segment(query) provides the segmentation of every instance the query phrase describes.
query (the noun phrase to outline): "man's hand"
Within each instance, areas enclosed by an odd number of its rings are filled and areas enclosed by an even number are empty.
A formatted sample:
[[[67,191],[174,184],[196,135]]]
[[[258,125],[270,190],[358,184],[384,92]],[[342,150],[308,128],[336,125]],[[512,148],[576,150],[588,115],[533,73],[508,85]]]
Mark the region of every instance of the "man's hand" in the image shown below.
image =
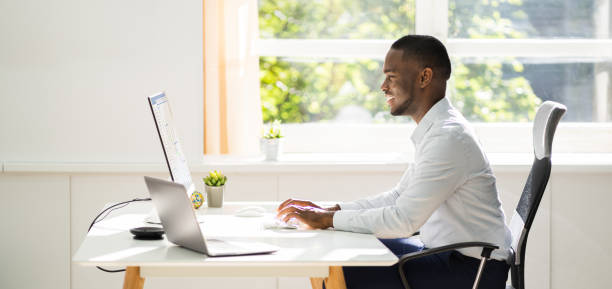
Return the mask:
[[[333,216],[335,213],[335,211],[329,211],[322,208],[318,206],[305,207],[294,205],[288,205],[290,206],[285,206],[278,212],[277,217],[281,219],[282,221],[287,222],[292,218],[296,219],[310,229],[325,229],[333,226]]]
[[[277,207],[277,212],[281,211],[285,208],[290,206],[309,207],[320,209],[328,211],[335,211],[340,210],[340,206],[336,204],[335,206],[327,208],[323,208],[310,201],[305,200],[291,199],[287,199],[287,200],[280,204],[278,208]]]
[[[288,199],[281,204],[277,209],[277,217],[286,222],[293,218],[296,219],[311,229],[323,229],[333,227],[333,216],[336,210],[340,210],[339,204],[334,206],[335,207],[323,208],[310,201],[302,200]]]

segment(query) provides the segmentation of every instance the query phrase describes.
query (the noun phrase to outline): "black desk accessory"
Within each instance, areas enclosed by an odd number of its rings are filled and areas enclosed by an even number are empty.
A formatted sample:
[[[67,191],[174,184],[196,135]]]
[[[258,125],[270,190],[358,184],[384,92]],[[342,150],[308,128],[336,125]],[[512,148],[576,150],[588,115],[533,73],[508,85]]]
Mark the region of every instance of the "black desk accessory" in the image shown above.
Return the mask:
[[[165,233],[163,229],[164,228],[156,227],[136,227],[138,228],[134,228],[130,229],[130,232],[134,235],[134,239],[141,240],[158,240],[163,239],[163,234]]]

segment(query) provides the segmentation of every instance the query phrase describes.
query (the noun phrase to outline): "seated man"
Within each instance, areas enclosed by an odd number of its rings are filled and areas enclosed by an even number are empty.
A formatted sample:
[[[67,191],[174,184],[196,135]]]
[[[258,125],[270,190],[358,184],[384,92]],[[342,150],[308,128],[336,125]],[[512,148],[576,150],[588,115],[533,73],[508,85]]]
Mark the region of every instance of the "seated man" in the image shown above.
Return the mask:
[[[293,217],[311,228],[332,228],[339,230],[375,234],[387,246],[398,256],[419,250],[461,242],[476,241],[488,242],[498,245],[500,249],[494,250],[482,276],[479,288],[504,288],[509,268],[505,261],[509,255],[511,235],[507,227],[496,187],[496,181],[484,152],[468,122],[450,103],[445,96],[446,84],[451,72],[450,60],[443,44],[432,36],[409,35],[401,38],[392,45],[386,56],[383,71],[386,76],[381,88],[384,93],[392,115],[409,115],[418,124],[411,137],[416,149],[414,164],[407,169],[397,185],[391,190],[369,198],[339,204],[330,208],[322,208],[309,201],[288,199],[278,207],[278,216],[287,221]],[[428,288],[472,288],[479,262],[481,248],[467,248],[408,261],[404,267],[409,284],[413,289]],[[403,288],[395,267],[343,267],[348,289],[359,288]],[[420,230],[420,241],[409,237]]]

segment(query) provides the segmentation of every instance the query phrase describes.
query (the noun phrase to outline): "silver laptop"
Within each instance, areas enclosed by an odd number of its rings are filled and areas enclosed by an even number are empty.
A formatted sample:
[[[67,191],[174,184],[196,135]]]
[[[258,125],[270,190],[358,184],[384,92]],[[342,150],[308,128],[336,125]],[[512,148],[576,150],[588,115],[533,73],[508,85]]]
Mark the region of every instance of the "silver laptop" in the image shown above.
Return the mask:
[[[278,247],[263,243],[253,242],[246,242],[226,241],[215,239],[207,239],[203,234],[197,221],[191,202],[186,193],[187,188],[182,184],[155,178],[144,176],[145,182],[158,213],[163,227],[170,242],[189,249],[212,256],[231,256],[242,255],[265,254],[277,251]]]

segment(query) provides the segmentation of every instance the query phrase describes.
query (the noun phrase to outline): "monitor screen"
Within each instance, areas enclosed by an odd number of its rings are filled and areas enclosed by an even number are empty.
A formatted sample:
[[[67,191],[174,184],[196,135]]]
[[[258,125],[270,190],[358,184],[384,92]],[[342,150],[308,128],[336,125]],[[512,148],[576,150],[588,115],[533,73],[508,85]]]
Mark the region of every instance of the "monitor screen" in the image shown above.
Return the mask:
[[[187,162],[180,143],[174,124],[171,108],[165,93],[160,93],[148,98],[149,102],[163,150],[172,181],[182,184],[187,188],[188,194],[193,193],[194,188]]]

